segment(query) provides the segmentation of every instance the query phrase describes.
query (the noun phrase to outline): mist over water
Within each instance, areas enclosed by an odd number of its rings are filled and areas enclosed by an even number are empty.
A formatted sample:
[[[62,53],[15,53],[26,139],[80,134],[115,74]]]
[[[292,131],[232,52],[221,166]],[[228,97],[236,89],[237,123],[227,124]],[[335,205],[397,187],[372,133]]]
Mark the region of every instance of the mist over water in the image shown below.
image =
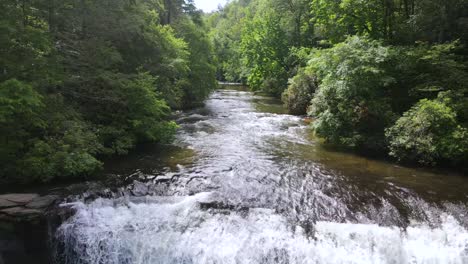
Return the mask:
[[[58,245],[56,255],[58,263],[307,263],[468,263],[468,211],[467,200],[468,180],[462,177],[399,167],[380,161],[374,161],[350,154],[327,150],[313,137],[301,118],[283,114],[273,100],[242,91],[220,90],[213,94],[204,108],[183,114],[179,119],[181,127],[175,143],[182,153],[193,151],[192,162],[184,163],[153,175],[155,180],[147,183],[152,195],[137,197],[128,194],[112,199],[100,198],[90,202],[80,200],[63,206],[74,207],[77,213],[59,227],[55,235]],[[172,179],[169,183],[156,180],[168,176]]]

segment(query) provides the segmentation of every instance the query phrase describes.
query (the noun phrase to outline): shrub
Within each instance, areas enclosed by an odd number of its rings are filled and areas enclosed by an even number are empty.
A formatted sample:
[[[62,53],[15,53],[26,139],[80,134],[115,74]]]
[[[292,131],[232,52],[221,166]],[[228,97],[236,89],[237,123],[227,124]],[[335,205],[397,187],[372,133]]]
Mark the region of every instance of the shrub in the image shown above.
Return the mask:
[[[171,110],[167,104],[156,92],[156,78],[147,73],[139,73],[136,78],[122,87],[122,91],[123,99],[127,108],[126,118],[129,128],[128,132],[134,135],[134,137],[140,141],[163,142],[168,142],[175,133],[177,127],[174,122],[167,121],[167,117],[171,114]]]
[[[95,134],[89,131],[87,126],[83,123],[76,120],[61,123],[63,131],[62,134],[55,134],[41,139],[37,138],[31,140],[32,144],[27,153],[22,158],[17,161],[16,172],[16,177],[22,177],[17,181],[22,182],[40,181],[47,182],[56,179],[64,179],[74,177],[81,177],[93,174],[103,165],[95,157],[100,147]]]
[[[395,80],[386,72],[386,63],[390,56],[390,50],[379,42],[355,36],[350,38],[330,49],[315,52],[309,64],[316,73],[321,82],[312,101],[309,114],[316,119],[313,126],[316,133],[330,142],[351,147],[359,147],[373,149],[382,149],[385,145],[384,129],[393,122],[394,116],[389,101],[386,95],[390,86]]]
[[[49,96],[45,97],[36,92],[32,85],[13,79],[0,83],[0,143],[2,147],[0,153],[0,162],[3,166],[0,170],[0,180],[23,182],[42,181],[46,182],[54,178],[62,178],[72,176],[82,176],[90,174],[100,167],[101,163],[94,157],[100,149],[96,136],[80,118],[78,114],[64,104],[60,97]]]
[[[435,100],[424,99],[419,102],[402,116],[394,125],[386,130],[386,136],[389,143],[390,155],[395,157],[401,161],[417,162],[426,165],[434,165],[440,161],[450,161],[454,164],[468,159],[468,130],[457,122],[455,111],[442,100],[440,98]]]
[[[311,72],[304,68],[301,68],[296,76],[291,79],[288,88],[282,95],[282,100],[284,103],[290,114],[299,115],[306,114],[309,105],[314,93],[317,88],[318,84],[317,77]]]

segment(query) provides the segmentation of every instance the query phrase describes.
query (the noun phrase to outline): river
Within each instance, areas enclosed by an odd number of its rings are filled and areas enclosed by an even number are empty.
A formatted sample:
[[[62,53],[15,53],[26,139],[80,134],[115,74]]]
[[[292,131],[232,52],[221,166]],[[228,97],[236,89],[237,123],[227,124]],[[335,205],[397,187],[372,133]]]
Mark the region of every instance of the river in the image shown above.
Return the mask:
[[[113,173],[125,176],[136,175],[145,183],[149,195],[135,197],[127,193],[113,197],[70,201],[62,206],[73,207],[77,212],[56,230],[54,237],[58,246],[55,253],[57,263],[145,264],[166,263],[376,263],[468,263],[468,178],[459,175],[401,167],[394,164],[329,149],[313,136],[301,117],[286,115],[278,101],[239,90],[217,90],[207,101],[205,107],[181,114],[177,119],[181,127],[174,144],[163,155],[160,150],[144,152],[116,163],[109,170]]]

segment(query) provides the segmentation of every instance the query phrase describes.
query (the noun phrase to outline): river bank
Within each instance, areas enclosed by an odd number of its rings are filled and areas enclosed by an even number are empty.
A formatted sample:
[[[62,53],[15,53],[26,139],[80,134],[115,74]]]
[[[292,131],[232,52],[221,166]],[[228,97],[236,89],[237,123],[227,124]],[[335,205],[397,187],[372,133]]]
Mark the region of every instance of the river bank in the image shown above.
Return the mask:
[[[103,198],[87,201],[79,198],[71,205],[78,212],[58,228],[55,234],[61,246],[64,263],[158,263],[202,263],[206,262],[231,263],[239,262],[260,263],[372,263],[399,263],[432,261],[436,263],[463,262],[466,258],[463,247],[468,243],[466,215],[468,198],[465,193],[468,183],[465,177],[431,172],[403,167],[342,152],[334,152],[322,147],[319,141],[310,137],[310,131],[300,118],[265,110],[278,107],[274,100],[243,91],[221,90],[214,93],[203,108],[184,114],[175,144],[180,151],[191,155],[181,155],[185,161],[159,172],[151,156],[143,155],[125,167],[132,168],[148,180],[142,188],[145,195],[138,199],[121,197]]]
[[[25,257],[43,259],[41,263],[202,263],[208,261],[231,263],[235,259],[252,263],[296,263],[300,258],[307,263],[346,263],[345,257],[351,254],[362,264],[379,258],[382,263],[404,262],[410,258],[421,264],[425,259],[456,262],[465,258],[462,247],[466,242],[466,221],[468,180],[461,175],[399,166],[394,164],[328,148],[315,138],[301,117],[285,115],[277,99],[254,95],[246,90],[217,90],[207,102],[205,107],[181,113],[177,120],[181,127],[173,145],[143,147],[127,156],[107,162],[104,174],[108,180],[65,186],[50,191],[62,193],[61,198],[49,207],[43,220],[27,227],[16,225],[10,240],[26,250],[3,256],[4,263],[29,263]],[[33,238],[20,234],[20,230],[36,230]],[[333,259],[329,252],[342,252]],[[441,237],[452,237],[448,242]],[[353,255],[359,248],[360,256]],[[441,252],[438,256],[428,252]]]

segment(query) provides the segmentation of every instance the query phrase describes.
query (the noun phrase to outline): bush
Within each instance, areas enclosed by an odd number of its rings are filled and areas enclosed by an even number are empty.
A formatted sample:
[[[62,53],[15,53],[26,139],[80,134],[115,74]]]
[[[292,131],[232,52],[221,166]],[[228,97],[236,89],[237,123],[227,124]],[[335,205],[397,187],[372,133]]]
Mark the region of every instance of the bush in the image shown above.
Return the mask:
[[[312,100],[309,115],[313,116],[316,120],[313,125],[315,132],[329,142],[350,147],[358,147],[372,149],[383,149],[385,145],[384,128],[393,123],[394,117],[387,95],[390,86],[395,80],[386,72],[386,64],[390,57],[390,49],[383,46],[380,42],[358,37],[350,37],[345,42],[341,43],[330,49],[315,52],[309,64],[316,73],[321,82]]]
[[[435,100],[424,99],[419,102],[407,112],[391,127],[386,130],[386,136],[389,143],[390,155],[402,161],[415,162],[426,165],[434,165],[440,161],[449,161],[452,163],[457,163],[468,160],[468,130],[457,122],[456,113],[451,107],[447,105],[447,100],[444,101],[440,98]]]
[[[301,68],[296,76],[291,79],[288,88],[282,95],[282,100],[284,103],[290,114],[299,115],[307,114],[306,113],[309,105],[314,93],[318,86],[318,81],[316,75],[304,68]]]
[[[156,90],[156,78],[147,73],[140,73],[136,75],[110,74],[100,74],[93,82],[94,90],[84,89],[80,91],[80,98],[84,98],[80,108],[58,95],[42,96],[29,84],[15,80],[6,81],[0,84],[0,143],[2,147],[0,153],[0,162],[5,165],[0,169],[0,179],[24,183],[38,181],[46,182],[55,179],[87,176],[92,174],[101,168],[101,163],[96,157],[100,154],[123,154],[140,142],[167,142],[171,140],[177,127],[175,123],[167,120],[171,110]]]
[[[0,170],[0,179],[8,181],[14,180],[18,182],[47,181],[57,178],[90,174],[100,167],[101,163],[95,159],[94,155],[98,153],[100,146],[95,135],[73,110],[66,106],[59,97],[44,97],[35,91],[31,85],[13,79],[0,83],[0,143],[2,147],[0,153],[0,163],[3,164]]]
[[[163,100],[156,83],[157,78],[146,72],[131,75],[106,72],[88,80],[84,83],[68,84],[77,91],[80,97],[68,99],[79,102],[74,106],[83,114],[83,118],[95,128],[96,134],[103,147],[101,153],[106,155],[119,154],[125,154],[139,142],[166,142],[170,140],[176,129],[176,125],[167,119],[171,112],[167,102]],[[94,87],[94,89],[87,88]]]
[[[122,87],[122,95],[128,110],[126,117],[129,129],[129,133],[133,134],[137,141],[166,142],[170,141],[177,127],[174,122],[167,121],[167,117],[171,114],[171,110],[167,104],[156,92],[156,79],[148,73],[139,73],[135,79]]]
[[[56,179],[64,179],[74,177],[81,177],[93,174],[101,168],[101,162],[97,160],[95,156],[100,148],[100,145],[97,140],[96,135],[88,130],[89,128],[83,123],[76,120],[61,122],[63,131],[62,134],[55,134],[41,139],[37,138],[31,140],[32,144],[28,151],[22,158],[17,161],[16,170],[16,177],[20,177],[17,181],[22,182],[40,181],[47,182]]]
[[[30,84],[13,79],[0,83],[0,164],[3,164],[0,168],[0,178],[14,176],[11,168],[18,158],[21,158],[23,153],[28,150],[29,145],[29,141],[33,135],[34,131],[41,131],[45,126],[45,122],[40,118],[45,106],[43,102],[43,98],[40,94],[36,92]]]

